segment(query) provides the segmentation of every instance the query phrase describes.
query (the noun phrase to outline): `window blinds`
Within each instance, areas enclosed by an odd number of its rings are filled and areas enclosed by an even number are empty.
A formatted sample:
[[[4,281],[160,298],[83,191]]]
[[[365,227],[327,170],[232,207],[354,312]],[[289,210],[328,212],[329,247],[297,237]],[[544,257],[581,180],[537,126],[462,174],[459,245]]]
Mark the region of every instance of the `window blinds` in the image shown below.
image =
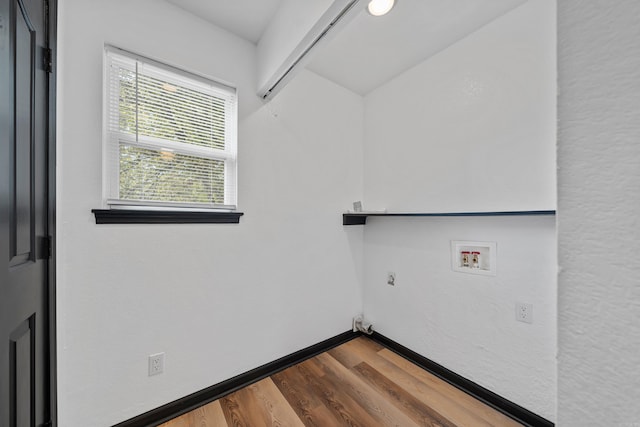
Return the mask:
[[[109,205],[142,206],[173,208],[236,209],[236,146],[237,108],[236,89],[112,47],[107,47],[105,65],[105,197]]]

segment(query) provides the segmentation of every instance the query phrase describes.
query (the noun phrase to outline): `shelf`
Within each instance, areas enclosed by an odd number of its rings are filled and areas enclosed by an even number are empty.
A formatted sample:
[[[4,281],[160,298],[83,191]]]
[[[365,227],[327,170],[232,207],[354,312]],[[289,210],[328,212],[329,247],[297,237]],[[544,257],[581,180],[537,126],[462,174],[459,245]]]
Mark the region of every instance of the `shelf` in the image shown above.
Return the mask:
[[[487,212],[469,212],[447,213],[369,213],[365,212],[355,213],[343,213],[343,225],[362,225],[366,224],[367,217],[467,217],[490,216],[528,216],[551,215],[555,215],[556,211],[554,210],[540,210],[536,211],[509,211]]]

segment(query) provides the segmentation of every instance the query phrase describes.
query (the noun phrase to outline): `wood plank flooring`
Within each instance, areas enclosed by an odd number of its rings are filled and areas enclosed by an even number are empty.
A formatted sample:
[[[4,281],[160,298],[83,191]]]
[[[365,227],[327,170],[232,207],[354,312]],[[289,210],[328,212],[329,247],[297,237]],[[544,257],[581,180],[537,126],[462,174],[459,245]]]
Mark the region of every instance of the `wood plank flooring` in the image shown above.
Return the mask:
[[[416,426],[449,427],[502,426],[522,426],[515,421],[438,378],[366,337],[360,337],[280,372],[163,424],[162,427],[242,427],[291,426],[295,427],[360,426],[366,427],[383,426],[411,427]]]

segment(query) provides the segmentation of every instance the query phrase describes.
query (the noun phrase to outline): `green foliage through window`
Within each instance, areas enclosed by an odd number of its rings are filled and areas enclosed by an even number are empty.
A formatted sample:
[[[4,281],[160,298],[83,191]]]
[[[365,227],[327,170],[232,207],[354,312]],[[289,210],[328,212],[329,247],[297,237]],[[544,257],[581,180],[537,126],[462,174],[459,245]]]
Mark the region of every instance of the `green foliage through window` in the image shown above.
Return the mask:
[[[164,70],[156,64],[150,65],[142,62],[137,58],[130,58],[107,51],[109,62],[109,86],[108,103],[111,140],[118,143],[112,149],[117,150],[117,177],[117,197],[112,189],[110,198],[135,201],[173,202],[216,205],[235,204],[235,196],[231,202],[225,199],[229,192],[229,183],[224,181],[235,177],[226,169],[230,166],[235,168],[235,146],[229,148],[230,139],[229,126],[235,126],[235,91],[226,93],[217,87],[213,90],[200,90],[203,86],[201,79],[191,81],[182,74],[173,76],[170,71]]]
[[[205,159],[166,151],[158,151],[120,144],[120,195],[122,199],[176,202],[205,203],[224,204],[224,162],[216,160]]]

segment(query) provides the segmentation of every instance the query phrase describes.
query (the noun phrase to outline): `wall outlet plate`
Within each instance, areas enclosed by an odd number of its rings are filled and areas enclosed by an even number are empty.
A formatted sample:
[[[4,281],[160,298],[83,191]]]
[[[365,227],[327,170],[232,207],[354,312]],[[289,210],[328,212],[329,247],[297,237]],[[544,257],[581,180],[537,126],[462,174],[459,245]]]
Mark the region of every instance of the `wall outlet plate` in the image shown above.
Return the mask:
[[[531,324],[533,321],[533,305],[524,303],[517,302],[515,308],[515,312],[516,320],[522,322]]]
[[[151,376],[157,375],[162,373],[164,369],[164,357],[165,353],[156,353],[158,354],[149,355],[148,360],[148,375]]]
[[[451,263],[453,271],[471,274],[481,275],[496,276],[497,252],[497,242],[465,241],[451,241]],[[471,257],[469,260],[469,266],[463,265],[462,253],[467,251],[470,255],[474,252],[479,252],[479,262],[477,266],[472,265]]]

